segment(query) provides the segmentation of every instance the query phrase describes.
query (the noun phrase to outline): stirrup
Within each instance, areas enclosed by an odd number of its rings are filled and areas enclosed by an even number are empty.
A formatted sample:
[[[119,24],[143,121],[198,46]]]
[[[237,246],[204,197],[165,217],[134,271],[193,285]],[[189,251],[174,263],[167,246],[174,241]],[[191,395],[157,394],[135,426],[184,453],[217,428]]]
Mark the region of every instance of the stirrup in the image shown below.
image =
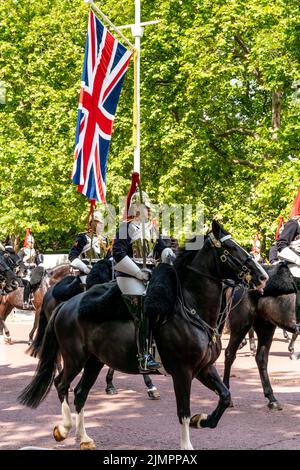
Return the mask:
[[[140,373],[144,373],[146,374],[150,372],[151,371],[156,370],[162,367],[162,364],[159,362],[155,361],[155,360],[151,354],[145,354],[145,355],[139,358],[139,369]]]

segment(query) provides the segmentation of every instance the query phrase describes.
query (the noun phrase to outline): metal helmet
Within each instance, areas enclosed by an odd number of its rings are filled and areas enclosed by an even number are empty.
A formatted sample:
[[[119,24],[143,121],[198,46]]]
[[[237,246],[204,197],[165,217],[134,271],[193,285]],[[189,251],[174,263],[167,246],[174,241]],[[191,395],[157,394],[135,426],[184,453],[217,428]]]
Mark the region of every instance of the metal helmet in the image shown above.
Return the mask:
[[[30,234],[29,234],[26,241],[28,242],[26,243],[29,243],[34,244],[34,237]]]
[[[128,212],[129,217],[130,216],[136,216],[137,212],[140,212],[141,201],[140,192],[138,191],[132,195]],[[151,207],[150,200],[147,194],[143,190],[142,192],[142,203],[145,207],[150,209]]]
[[[100,211],[95,211],[93,214],[93,219],[94,221],[103,222],[103,217]]]

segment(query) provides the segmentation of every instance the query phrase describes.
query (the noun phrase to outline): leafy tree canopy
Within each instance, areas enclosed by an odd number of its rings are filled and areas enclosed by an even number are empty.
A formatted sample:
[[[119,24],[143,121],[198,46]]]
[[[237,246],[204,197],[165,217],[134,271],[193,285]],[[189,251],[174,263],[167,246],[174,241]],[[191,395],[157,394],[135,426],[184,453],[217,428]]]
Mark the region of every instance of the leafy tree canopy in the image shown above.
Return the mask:
[[[287,216],[296,193],[300,168],[299,151],[300,69],[299,24],[299,0],[229,0],[146,0],[142,1],[142,21],[160,20],[159,24],[145,27],[141,43],[141,169],[143,185],[154,203],[204,204],[206,221],[217,215],[241,243],[249,248],[256,230],[262,233],[263,247],[268,248],[273,240],[280,214]],[[12,234],[23,236],[28,225],[43,249],[68,249],[76,233],[84,228],[88,212],[88,202],[71,183],[70,174],[72,167],[76,119],[89,6],[80,0],[6,0],[0,4],[0,76],[3,102],[0,106],[0,160],[1,164],[0,197],[0,238]],[[128,191],[133,164],[133,151],[131,139],[133,81],[133,68],[131,63],[125,80],[117,111],[109,156],[107,179],[107,200],[114,205]],[[97,4],[117,26],[134,22],[134,0],[107,0]],[[7,94],[3,100],[4,86]]]

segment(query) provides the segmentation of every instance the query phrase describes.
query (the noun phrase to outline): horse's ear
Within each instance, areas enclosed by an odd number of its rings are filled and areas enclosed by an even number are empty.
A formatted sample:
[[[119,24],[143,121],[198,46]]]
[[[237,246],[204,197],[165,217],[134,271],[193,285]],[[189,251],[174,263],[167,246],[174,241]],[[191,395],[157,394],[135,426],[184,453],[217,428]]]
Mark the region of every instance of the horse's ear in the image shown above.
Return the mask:
[[[221,228],[217,220],[215,219],[213,219],[212,224],[212,231],[215,237],[218,239],[220,238],[221,230]]]

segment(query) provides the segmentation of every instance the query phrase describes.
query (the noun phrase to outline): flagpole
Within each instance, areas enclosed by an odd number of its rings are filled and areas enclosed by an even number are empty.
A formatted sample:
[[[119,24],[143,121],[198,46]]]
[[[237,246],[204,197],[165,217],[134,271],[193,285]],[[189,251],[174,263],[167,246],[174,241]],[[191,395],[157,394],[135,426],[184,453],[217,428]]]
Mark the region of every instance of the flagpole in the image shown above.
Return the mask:
[[[141,25],[141,9],[140,0],[135,0],[135,24],[131,26],[132,35],[135,39],[134,67],[134,99],[133,122],[133,134],[134,156],[134,172],[138,172],[140,175],[140,39],[143,34],[143,29]]]
[[[84,0],[85,3],[89,3],[94,10],[108,23],[113,30],[121,36],[123,40],[130,48],[134,50],[134,45],[128,40],[124,34],[119,31],[119,30],[109,19],[97,6],[93,1],[94,0]]]

